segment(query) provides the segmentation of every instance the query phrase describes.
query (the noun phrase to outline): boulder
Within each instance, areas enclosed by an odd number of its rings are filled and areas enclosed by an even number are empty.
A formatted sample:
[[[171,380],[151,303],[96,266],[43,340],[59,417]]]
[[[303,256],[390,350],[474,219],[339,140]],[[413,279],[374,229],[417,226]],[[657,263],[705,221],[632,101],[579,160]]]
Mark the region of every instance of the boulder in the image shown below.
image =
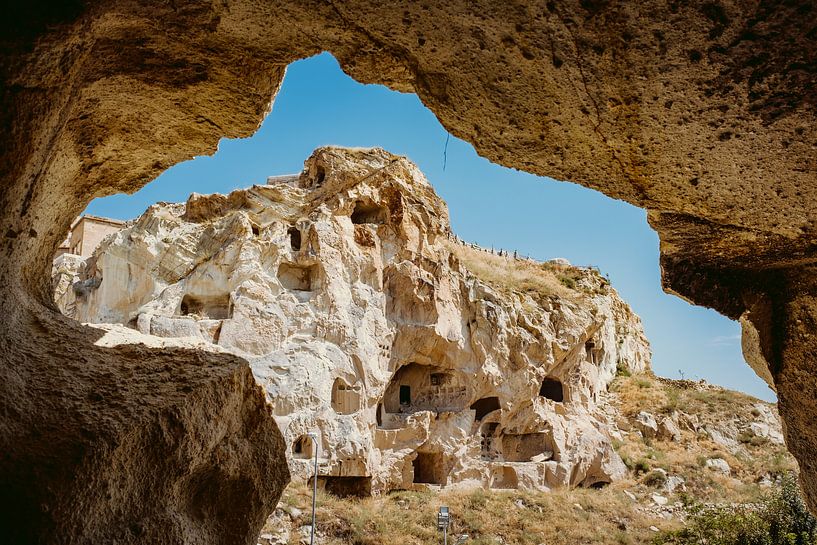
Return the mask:
[[[642,411],[635,416],[635,425],[645,438],[652,438],[657,436],[659,430],[657,422],[654,416],[650,412]]]
[[[665,440],[680,441],[682,436],[679,428],[673,415],[662,418],[658,425],[657,433],[658,437]]]
[[[685,484],[685,479],[679,475],[669,475],[664,485],[664,489],[667,493],[672,494],[678,490],[683,491],[686,489]]]
[[[705,463],[706,468],[717,473],[727,476],[731,474],[731,468],[727,461],[722,458],[714,458],[710,459],[707,459]]]

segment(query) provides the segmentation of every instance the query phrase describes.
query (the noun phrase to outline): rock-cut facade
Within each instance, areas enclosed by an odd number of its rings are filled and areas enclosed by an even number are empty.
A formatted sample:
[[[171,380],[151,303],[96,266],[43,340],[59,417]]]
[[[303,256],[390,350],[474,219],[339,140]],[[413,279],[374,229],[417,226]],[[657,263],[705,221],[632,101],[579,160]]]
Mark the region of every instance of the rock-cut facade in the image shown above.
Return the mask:
[[[272,177],[264,184],[226,194],[193,195],[183,204],[159,203],[106,239],[87,260],[63,255],[54,265],[55,298],[62,311],[83,322],[97,324],[117,341],[193,345],[205,350],[230,352],[248,360],[258,383],[263,386],[287,445],[287,457],[293,479],[308,479],[317,454],[320,484],[335,493],[361,495],[419,487],[465,487],[547,489],[563,486],[592,486],[611,482],[627,472],[611,441],[616,429],[606,390],[618,371],[637,372],[650,368],[650,350],[639,319],[598,271],[557,260],[542,263],[464,243],[452,233],[446,206],[413,162],[382,150],[327,147],[314,151],[298,175]]]

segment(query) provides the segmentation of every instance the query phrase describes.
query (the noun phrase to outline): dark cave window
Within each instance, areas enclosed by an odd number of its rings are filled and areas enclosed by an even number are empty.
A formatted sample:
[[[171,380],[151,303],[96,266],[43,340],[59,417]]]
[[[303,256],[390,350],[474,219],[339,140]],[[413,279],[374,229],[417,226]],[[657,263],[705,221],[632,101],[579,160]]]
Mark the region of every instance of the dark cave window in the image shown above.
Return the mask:
[[[539,395],[548,399],[550,399],[556,402],[562,402],[564,398],[563,385],[559,380],[549,377],[544,379],[541,385]]]

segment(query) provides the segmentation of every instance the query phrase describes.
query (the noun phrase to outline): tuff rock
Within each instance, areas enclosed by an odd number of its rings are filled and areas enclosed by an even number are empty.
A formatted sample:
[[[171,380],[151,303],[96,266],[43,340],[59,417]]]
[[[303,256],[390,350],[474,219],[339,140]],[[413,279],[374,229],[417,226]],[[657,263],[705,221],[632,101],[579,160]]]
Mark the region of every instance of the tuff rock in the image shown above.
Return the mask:
[[[77,263],[74,282],[66,282],[65,256],[57,259],[54,269],[55,298],[67,313],[83,322],[124,324],[144,335],[176,338],[247,358],[258,382],[264,387],[286,442],[290,469],[295,478],[306,479],[312,472],[312,456],[318,448],[320,483],[334,493],[359,495],[428,485],[539,489],[605,483],[624,475],[624,466],[611,445],[609,425],[602,410],[607,388],[618,370],[638,373],[648,368],[650,352],[639,320],[598,272],[555,262],[539,263],[498,254],[458,240],[451,231],[446,207],[414,164],[380,149],[317,149],[299,175],[272,177],[267,184],[222,195],[192,195],[185,204],[155,204],[127,227],[107,239],[85,263]],[[318,431],[318,444],[307,434]]]

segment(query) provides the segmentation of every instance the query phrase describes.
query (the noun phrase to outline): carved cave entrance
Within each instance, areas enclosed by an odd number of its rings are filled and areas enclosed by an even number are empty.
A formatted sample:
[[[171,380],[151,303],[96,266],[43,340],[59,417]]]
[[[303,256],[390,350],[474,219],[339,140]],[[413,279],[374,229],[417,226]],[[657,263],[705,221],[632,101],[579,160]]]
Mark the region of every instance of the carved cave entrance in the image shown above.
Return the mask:
[[[302,239],[301,231],[296,227],[290,227],[287,232],[290,240],[290,246],[291,250],[296,251],[300,251],[301,247]]]
[[[311,459],[314,455],[314,443],[312,438],[308,435],[301,435],[293,442],[292,449],[292,457],[298,459]]]
[[[318,486],[328,493],[340,498],[353,497],[360,498],[371,497],[372,493],[372,478],[369,476],[330,476],[318,475]]]
[[[291,291],[311,292],[317,288],[317,265],[303,265],[291,263],[281,263],[279,266],[277,276],[283,287]]]
[[[412,463],[414,474],[413,483],[426,484],[445,485],[447,480],[447,473],[444,454],[440,453],[418,452],[416,457]]]
[[[386,388],[383,401],[385,413],[396,414],[429,410],[437,412],[457,412],[464,409],[467,402],[468,388],[465,376],[459,371],[443,369],[435,366],[415,363],[410,363],[399,368]]]
[[[355,205],[354,209],[351,215],[352,224],[383,224],[388,221],[389,213],[387,208],[376,204],[358,201]]]
[[[602,359],[602,352],[600,348],[597,348],[596,343],[594,340],[591,339],[585,342],[585,349],[587,360],[588,361],[593,364],[599,364]]]
[[[562,382],[557,379],[550,377],[546,377],[542,382],[540,387],[539,396],[549,399],[556,402],[564,402],[564,388]]]
[[[480,428],[480,437],[481,457],[485,460],[491,460],[496,459],[501,455],[500,451],[496,448],[497,431],[500,423],[492,422],[483,424]]]
[[[475,411],[475,420],[480,421],[489,414],[497,410],[500,410],[499,398],[495,396],[482,398],[473,403],[470,407],[470,409]]]
[[[228,319],[231,315],[230,293],[226,293],[219,295],[197,295],[187,294],[183,296],[180,305],[180,314],[184,316],[192,315],[197,317],[217,320]]]
[[[551,458],[554,452],[552,440],[549,433],[535,432],[536,433],[516,434],[506,434],[502,436],[502,455],[504,460],[511,462],[516,462],[543,461]]]

